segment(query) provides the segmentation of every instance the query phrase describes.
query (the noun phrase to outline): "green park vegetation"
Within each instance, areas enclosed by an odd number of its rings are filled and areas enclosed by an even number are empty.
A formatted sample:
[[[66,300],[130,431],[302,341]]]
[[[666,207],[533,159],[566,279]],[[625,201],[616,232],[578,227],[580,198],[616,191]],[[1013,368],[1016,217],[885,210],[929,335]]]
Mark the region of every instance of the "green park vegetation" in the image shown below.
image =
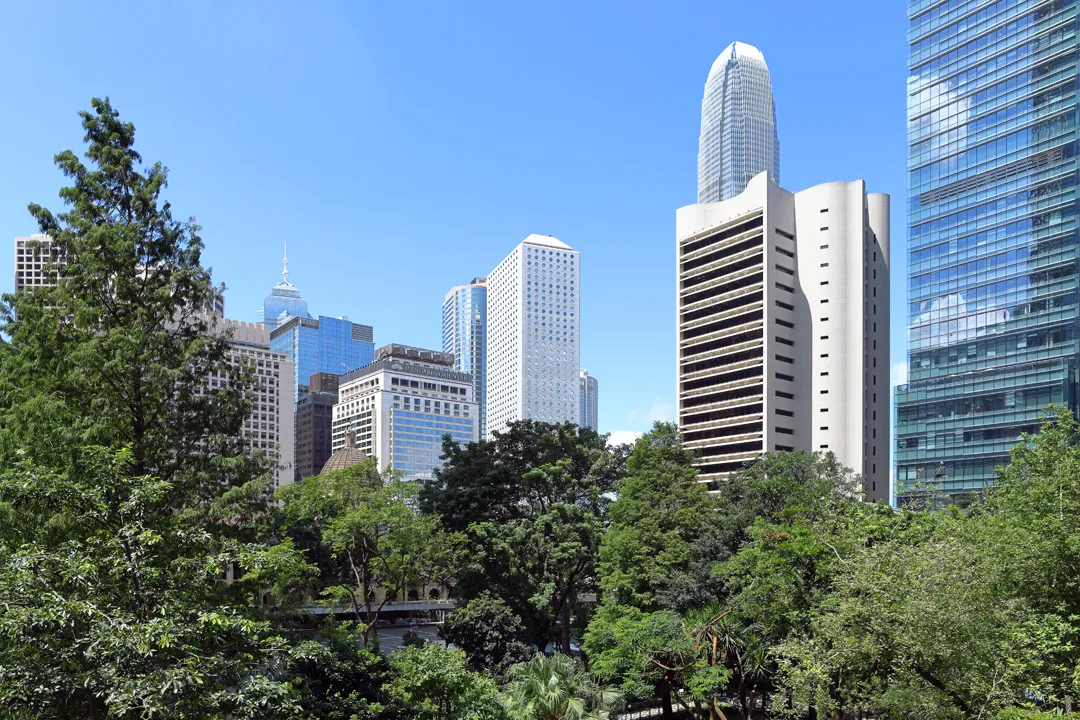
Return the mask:
[[[195,220],[176,220],[162,198],[167,172],[161,164],[142,167],[133,132],[105,100],[83,116],[86,158],[64,151],[55,160],[68,179],[62,214],[29,206],[65,261],[62,283],[4,297],[0,373],[0,716],[16,718],[286,718],[480,720],[604,720],[628,707],[654,706],[667,718],[897,718],[1024,720],[1072,712],[1080,677],[1080,428],[1069,412],[1052,410],[1039,437],[1020,444],[994,490],[967,507],[894,509],[861,501],[858,480],[829,454],[767,454],[710,492],[700,484],[675,426],[659,423],[632,446],[613,447],[589,429],[524,421],[483,442],[444,446],[447,466],[420,488],[370,462],[275,490],[266,458],[245,452],[240,430],[250,410],[251,368],[228,362],[227,343],[206,311],[220,291],[201,262],[202,245]],[[439,631],[456,651],[411,637],[402,650],[384,654],[374,631],[385,601],[429,583],[452,588],[457,605]],[[317,621],[304,609],[318,604],[338,607],[337,619]]]

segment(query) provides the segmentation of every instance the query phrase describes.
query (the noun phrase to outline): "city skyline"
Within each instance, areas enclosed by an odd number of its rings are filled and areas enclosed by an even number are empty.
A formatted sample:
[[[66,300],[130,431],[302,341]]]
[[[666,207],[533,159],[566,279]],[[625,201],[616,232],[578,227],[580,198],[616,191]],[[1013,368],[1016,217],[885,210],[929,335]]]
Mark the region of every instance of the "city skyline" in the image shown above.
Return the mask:
[[[2,48],[14,106],[34,109],[2,119],[10,141],[0,141],[9,176],[0,181],[0,226],[16,237],[37,231],[24,206],[30,201],[53,205],[62,180],[50,161],[55,152],[81,144],[76,114],[94,93],[107,94],[135,125],[144,157],[170,167],[168,197],[177,216],[196,215],[205,243],[205,262],[226,287],[228,316],[254,322],[259,303],[280,278],[282,245],[289,243],[289,281],[301,290],[313,314],[344,315],[375,327],[379,341],[398,340],[438,349],[441,329],[433,316],[447,289],[485,271],[528,231],[555,235],[582,252],[588,261],[581,363],[604,382],[599,429],[645,431],[654,419],[674,419],[670,212],[694,198],[702,84],[710,64],[733,39],[754,44],[768,60],[784,148],[783,183],[794,190],[828,179],[865,178],[870,187],[902,198],[906,189],[903,115],[906,44],[904,10],[850,2],[827,19],[803,5],[780,6],[789,20],[781,25],[748,7],[693,6],[615,14],[601,4],[570,10],[576,22],[590,29],[588,40],[534,9],[506,8],[497,20],[472,7],[453,14],[435,5],[407,24],[397,8],[370,8],[361,20],[350,8],[329,8],[318,17],[267,4],[259,10],[261,32],[252,35],[243,8],[133,8],[112,30],[160,22],[164,39],[199,36],[199,56],[180,63],[168,57],[139,58],[134,75],[102,85],[71,54],[72,41],[99,26],[100,18],[79,9],[66,19],[47,7],[13,7],[12,26],[49,24],[59,46],[43,58],[34,84],[13,72],[22,58],[38,55],[24,36]],[[822,95],[818,72],[805,59],[823,50],[858,62],[839,62],[837,79],[860,92]],[[304,154],[267,152],[299,127],[310,140]],[[570,54],[549,58],[528,49],[545,36],[563,42]],[[318,52],[300,57],[287,51],[298,32],[320,39]],[[417,206],[416,173],[406,168],[425,168],[425,176],[441,186]],[[421,97],[446,109],[438,125],[423,120]],[[168,87],[189,89],[191,101],[180,108],[168,100]],[[425,41],[424,52],[405,52],[402,30]],[[903,320],[894,323],[894,357],[902,359]],[[0,256],[0,278],[11,284],[11,252]],[[857,29],[876,22],[883,34],[872,41]],[[448,62],[446,73],[429,75],[433,56]],[[893,240],[903,238],[903,213],[895,212]],[[897,306],[903,305],[902,267],[897,268]]]

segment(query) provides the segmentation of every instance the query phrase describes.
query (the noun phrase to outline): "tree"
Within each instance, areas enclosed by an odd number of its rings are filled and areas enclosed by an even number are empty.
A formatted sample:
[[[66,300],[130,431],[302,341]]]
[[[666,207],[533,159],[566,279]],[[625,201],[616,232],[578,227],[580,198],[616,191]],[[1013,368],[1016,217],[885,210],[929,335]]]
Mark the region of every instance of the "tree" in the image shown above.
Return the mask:
[[[717,519],[716,506],[703,484],[698,481],[691,453],[682,447],[677,427],[669,423],[656,423],[651,431],[637,441],[627,461],[627,475],[618,485],[617,500],[610,506],[610,525],[602,540],[598,569],[601,588],[610,601],[649,610],[659,608],[658,595],[668,591],[674,576],[690,573],[692,560],[691,547]],[[707,584],[709,575],[705,575],[700,581]]]
[[[165,715],[197,717],[291,717],[300,710],[289,683],[266,673],[266,668],[290,655],[291,647],[273,628],[254,598],[279,570],[275,563],[297,564],[295,555],[269,553],[263,547],[225,539],[192,525],[187,517],[172,510],[170,484],[155,478],[131,476],[132,452],[93,448],[74,458],[82,471],[62,473],[23,461],[0,476],[0,714],[11,717],[62,718],[131,718]],[[250,576],[231,586],[219,581],[222,565],[232,562],[252,570]]]
[[[393,597],[425,583],[430,576],[430,555],[439,542],[437,518],[419,515],[411,506],[415,497],[415,485],[390,476],[384,478],[378,471],[373,458],[355,468],[313,476],[280,490],[286,534],[294,527],[298,535],[313,536],[334,563],[323,576],[321,595],[333,605],[349,604],[356,618],[366,624],[363,633],[365,644],[370,638],[383,606]]]
[[[425,512],[441,515],[449,530],[465,532],[465,550],[456,588],[458,598],[468,600],[486,591],[504,601],[523,622],[530,641],[543,650],[557,633],[559,646],[569,653],[571,627],[580,595],[593,590],[594,566],[611,495],[626,463],[621,449],[609,449],[604,438],[587,428],[523,421],[513,423],[505,433],[496,432],[494,440],[471,444],[463,451],[446,446],[447,462],[436,479],[422,490],[420,504]]]
[[[621,693],[613,688],[598,686],[577,660],[565,655],[545,656],[540,653],[527,662],[513,666],[508,673],[509,681],[504,690],[505,704],[515,720],[607,720],[614,717],[623,705]]]
[[[465,531],[471,523],[487,522],[500,523],[530,515],[536,507],[562,502],[600,507],[606,504],[605,493],[610,492],[621,470],[622,457],[607,447],[605,438],[594,431],[569,424],[552,424],[529,420],[513,422],[505,431],[496,431],[491,439],[460,445],[448,439],[443,443],[444,466],[436,471],[436,479],[424,485],[418,498],[423,513],[442,516],[447,531]],[[543,467],[560,468],[558,477],[532,472]]]
[[[154,714],[196,717],[286,717],[300,711],[292,688],[266,670],[289,656],[290,646],[267,619],[261,603],[262,591],[302,581],[311,571],[287,542],[271,547],[255,541],[271,487],[265,461],[244,454],[241,427],[250,410],[251,369],[227,363],[226,337],[215,333],[209,309],[220,293],[200,263],[202,245],[195,221],[176,222],[162,197],[167,173],[159,163],[140,172],[132,124],[122,122],[107,100],[93,100],[93,111],[82,113],[87,163],[68,150],[56,156],[56,163],[73,184],[60,192],[68,210],[56,215],[37,204],[29,207],[64,262],[57,285],[4,297],[1,311],[10,343],[0,343],[0,571],[0,710],[9,717],[146,717]],[[249,575],[230,586],[218,580],[223,566],[245,567]],[[211,376],[226,380],[211,387]]]
[[[392,676],[390,665],[386,657],[369,647],[361,646],[362,632],[350,623],[339,624],[333,621],[323,623],[316,636],[297,641],[277,673],[278,677],[288,682],[295,692],[303,717],[325,720],[396,720],[404,715],[408,710],[386,691]]]
[[[446,650],[433,643],[428,643],[420,647],[411,647],[391,653],[389,661],[395,675],[387,687],[390,695],[405,706],[407,712],[401,716],[425,720],[506,720],[506,714],[499,700],[498,688],[491,679],[467,668],[463,654]]]
[[[440,637],[464,651],[470,666],[474,670],[500,677],[511,665],[528,660],[530,656],[528,648],[521,640],[524,635],[524,628],[519,618],[499,599],[485,591],[448,615],[439,631]]]
[[[0,460],[9,467],[18,451],[34,463],[78,474],[84,445],[131,449],[131,477],[155,477],[169,484],[176,503],[195,513],[228,487],[241,485],[262,475],[266,466],[245,453],[240,429],[249,412],[252,376],[248,367],[227,363],[227,336],[215,331],[211,309],[221,293],[200,263],[202,243],[194,220],[174,221],[169,203],[160,201],[168,171],[159,163],[139,172],[140,155],[134,149],[135,126],[122,122],[108,100],[93,99],[93,112],[82,112],[89,166],[69,150],[56,155],[56,164],[73,183],[59,193],[69,209],[57,215],[34,203],[28,207],[63,262],[58,285],[2,298],[3,330],[12,340],[0,348]],[[210,377],[221,376],[225,381],[211,388]]]

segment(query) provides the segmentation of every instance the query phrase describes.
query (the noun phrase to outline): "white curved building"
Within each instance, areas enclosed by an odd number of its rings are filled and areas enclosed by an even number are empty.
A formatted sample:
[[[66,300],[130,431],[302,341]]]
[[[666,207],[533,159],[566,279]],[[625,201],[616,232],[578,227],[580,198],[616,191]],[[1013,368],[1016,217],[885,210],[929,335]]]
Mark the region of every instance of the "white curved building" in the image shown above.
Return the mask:
[[[701,481],[718,482],[761,453],[780,450],[833,451],[843,464],[861,474],[868,499],[889,500],[889,196],[866,193],[864,181],[825,183],[794,194],[770,182],[763,171],[735,199],[680,207],[676,215],[678,275],[678,419],[687,447],[697,452]]]
[[[780,183],[780,153],[770,75],[763,55],[756,47],[736,42],[728,46],[714,61],[704,88],[698,159],[698,203],[707,203],[730,199],[741,193],[753,176],[766,171],[774,183]]]

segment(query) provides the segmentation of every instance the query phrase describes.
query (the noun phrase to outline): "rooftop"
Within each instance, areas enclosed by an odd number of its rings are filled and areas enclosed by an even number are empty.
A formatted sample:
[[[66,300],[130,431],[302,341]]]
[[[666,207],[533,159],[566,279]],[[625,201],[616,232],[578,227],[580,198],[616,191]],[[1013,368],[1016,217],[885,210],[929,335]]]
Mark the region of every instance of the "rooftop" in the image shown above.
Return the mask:
[[[554,248],[562,250],[574,250],[570,246],[560,241],[552,236],[547,236],[535,234],[530,234],[522,243]]]
[[[710,72],[710,76],[714,75],[721,71],[730,59],[748,59],[757,61],[765,64],[765,59],[762,53],[755,47],[745,43],[737,42],[733,42],[723,50],[713,63]]]

